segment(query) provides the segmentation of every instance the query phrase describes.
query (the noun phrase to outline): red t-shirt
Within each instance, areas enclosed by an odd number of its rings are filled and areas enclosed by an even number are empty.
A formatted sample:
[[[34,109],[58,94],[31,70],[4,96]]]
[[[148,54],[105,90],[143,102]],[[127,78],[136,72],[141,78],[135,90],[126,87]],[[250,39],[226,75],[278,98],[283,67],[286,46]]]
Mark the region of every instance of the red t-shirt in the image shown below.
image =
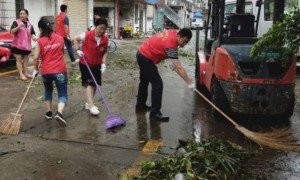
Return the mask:
[[[65,12],[61,12],[56,18],[56,33],[62,36],[63,37],[67,37],[67,34],[65,32],[64,27],[65,29],[64,25],[68,25],[69,27],[69,23],[66,24],[65,21],[66,18],[68,18]],[[69,30],[68,28],[69,32],[68,33],[70,34],[70,27]]]
[[[156,64],[165,59],[170,58],[174,59],[178,59],[178,55],[177,51],[178,47],[177,36],[177,31],[175,30],[167,30],[162,32],[161,32],[151,37],[142,44],[139,48],[139,52],[144,56],[151,60]]]
[[[64,49],[64,42],[63,38],[59,35],[55,33],[51,33],[51,40],[47,37],[42,37],[37,40],[40,50],[41,57],[42,61],[41,70],[41,74],[49,74],[62,73],[66,73],[67,71],[66,64],[64,60],[63,47]]]

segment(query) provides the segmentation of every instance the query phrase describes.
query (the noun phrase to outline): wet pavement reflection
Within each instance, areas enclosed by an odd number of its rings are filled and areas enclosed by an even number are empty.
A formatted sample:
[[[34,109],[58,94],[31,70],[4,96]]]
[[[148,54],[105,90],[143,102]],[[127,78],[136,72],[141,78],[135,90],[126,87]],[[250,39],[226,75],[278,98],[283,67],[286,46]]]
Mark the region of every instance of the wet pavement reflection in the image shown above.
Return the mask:
[[[68,124],[66,128],[58,128],[55,121],[44,121],[42,118],[44,109],[36,102],[31,102],[33,111],[24,111],[24,124],[22,128],[24,134],[31,134],[42,139],[97,145],[105,147],[113,147],[119,149],[133,150],[140,151],[149,139],[160,140],[164,144],[160,149],[161,153],[173,154],[177,145],[179,140],[189,140],[193,139],[199,141],[213,136],[227,140],[235,143],[251,150],[261,150],[260,146],[247,140],[230,122],[223,118],[217,118],[212,115],[212,107],[207,103],[197,94],[192,90],[188,89],[187,86],[179,76],[168,68],[168,60],[159,66],[164,85],[162,111],[164,115],[170,116],[170,122],[161,122],[149,119],[149,112],[140,113],[135,111],[135,107],[138,82],[138,73],[134,70],[134,72],[122,71],[124,78],[117,82],[115,82],[108,77],[114,72],[104,74],[105,80],[102,87],[106,98],[113,113],[127,119],[126,126],[110,130],[105,130],[105,119],[107,119],[108,114],[100,98],[96,95],[95,102],[101,113],[98,117],[90,115],[88,111],[84,109],[84,89],[79,85],[75,85],[70,88],[70,99],[72,99],[66,110],[66,115]],[[258,172],[268,172],[270,179],[300,179],[300,156],[296,153],[287,153],[269,149],[264,147],[262,153],[258,153],[250,167]],[[296,102],[294,114],[289,120],[280,119],[278,120],[263,118],[256,118],[245,116],[237,116],[233,118],[237,123],[250,130],[264,132],[277,128],[288,127],[296,139],[300,140],[300,76],[296,81]],[[187,69],[189,76],[194,78],[194,73],[193,58],[182,57],[182,63]],[[114,83],[118,84],[113,88],[106,88],[105,83],[109,84]],[[126,159],[127,154],[122,154],[120,159]],[[78,70],[68,72],[77,75]],[[191,42],[190,51],[195,51]],[[151,97],[148,97],[148,106],[150,102]],[[124,77],[128,74],[131,74],[126,78]],[[151,89],[149,86],[149,93]]]

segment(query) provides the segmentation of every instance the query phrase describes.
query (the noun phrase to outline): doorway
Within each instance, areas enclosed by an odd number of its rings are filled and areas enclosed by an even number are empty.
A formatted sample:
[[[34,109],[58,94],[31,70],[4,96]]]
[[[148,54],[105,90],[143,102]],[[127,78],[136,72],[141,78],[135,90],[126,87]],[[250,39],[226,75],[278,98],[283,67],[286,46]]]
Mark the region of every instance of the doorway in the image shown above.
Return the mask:
[[[100,15],[101,18],[105,18],[105,19],[109,17],[109,8],[103,7],[94,7],[94,16],[95,14]]]
[[[143,10],[140,10],[139,17],[139,21],[140,19],[139,23],[140,29],[142,32],[144,30],[143,26],[144,24],[143,19],[144,21],[143,16]]]

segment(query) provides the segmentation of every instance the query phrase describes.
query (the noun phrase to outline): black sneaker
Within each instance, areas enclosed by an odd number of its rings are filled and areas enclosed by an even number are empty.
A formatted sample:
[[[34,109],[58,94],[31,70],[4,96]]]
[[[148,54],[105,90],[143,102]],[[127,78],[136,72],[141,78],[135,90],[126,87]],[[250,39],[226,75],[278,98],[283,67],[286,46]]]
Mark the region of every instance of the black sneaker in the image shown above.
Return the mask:
[[[160,113],[150,113],[150,121],[151,119],[154,120],[165,122],[168,122],[169,121],[169,117],[168,116],[164,116]]]
[[[59,126],[64,127],[66,126],[66,122],[63,118],[61,113],[57,112],[55,116],[55,118],[57,121],[59,125]]]
[[[48,111],[47,113],[46,111],[45,118],[47,120],[51,120],[52,118],[52,111]]]

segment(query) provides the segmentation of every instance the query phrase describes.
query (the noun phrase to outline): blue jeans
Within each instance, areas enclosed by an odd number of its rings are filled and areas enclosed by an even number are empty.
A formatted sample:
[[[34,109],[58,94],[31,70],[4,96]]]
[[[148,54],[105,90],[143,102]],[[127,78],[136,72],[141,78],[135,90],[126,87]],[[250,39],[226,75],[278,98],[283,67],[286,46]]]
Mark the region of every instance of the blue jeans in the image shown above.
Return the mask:
[[[71,62],[74,62],[75,60],[73,52],[73,50],[71,42],[67,37],[64,37],[64,43],[67,49],[69,56],[71,60]]]
[[[45,90],[44,95],[45,102],[46,101],[52,101],[53,89],[53,81],[55,82],[58,94],[58,103],[62,103],[67,104],[68,98],[67,88],[68,78],[67,73],[59,73],[57,74],[48,74],[42,75]]]

